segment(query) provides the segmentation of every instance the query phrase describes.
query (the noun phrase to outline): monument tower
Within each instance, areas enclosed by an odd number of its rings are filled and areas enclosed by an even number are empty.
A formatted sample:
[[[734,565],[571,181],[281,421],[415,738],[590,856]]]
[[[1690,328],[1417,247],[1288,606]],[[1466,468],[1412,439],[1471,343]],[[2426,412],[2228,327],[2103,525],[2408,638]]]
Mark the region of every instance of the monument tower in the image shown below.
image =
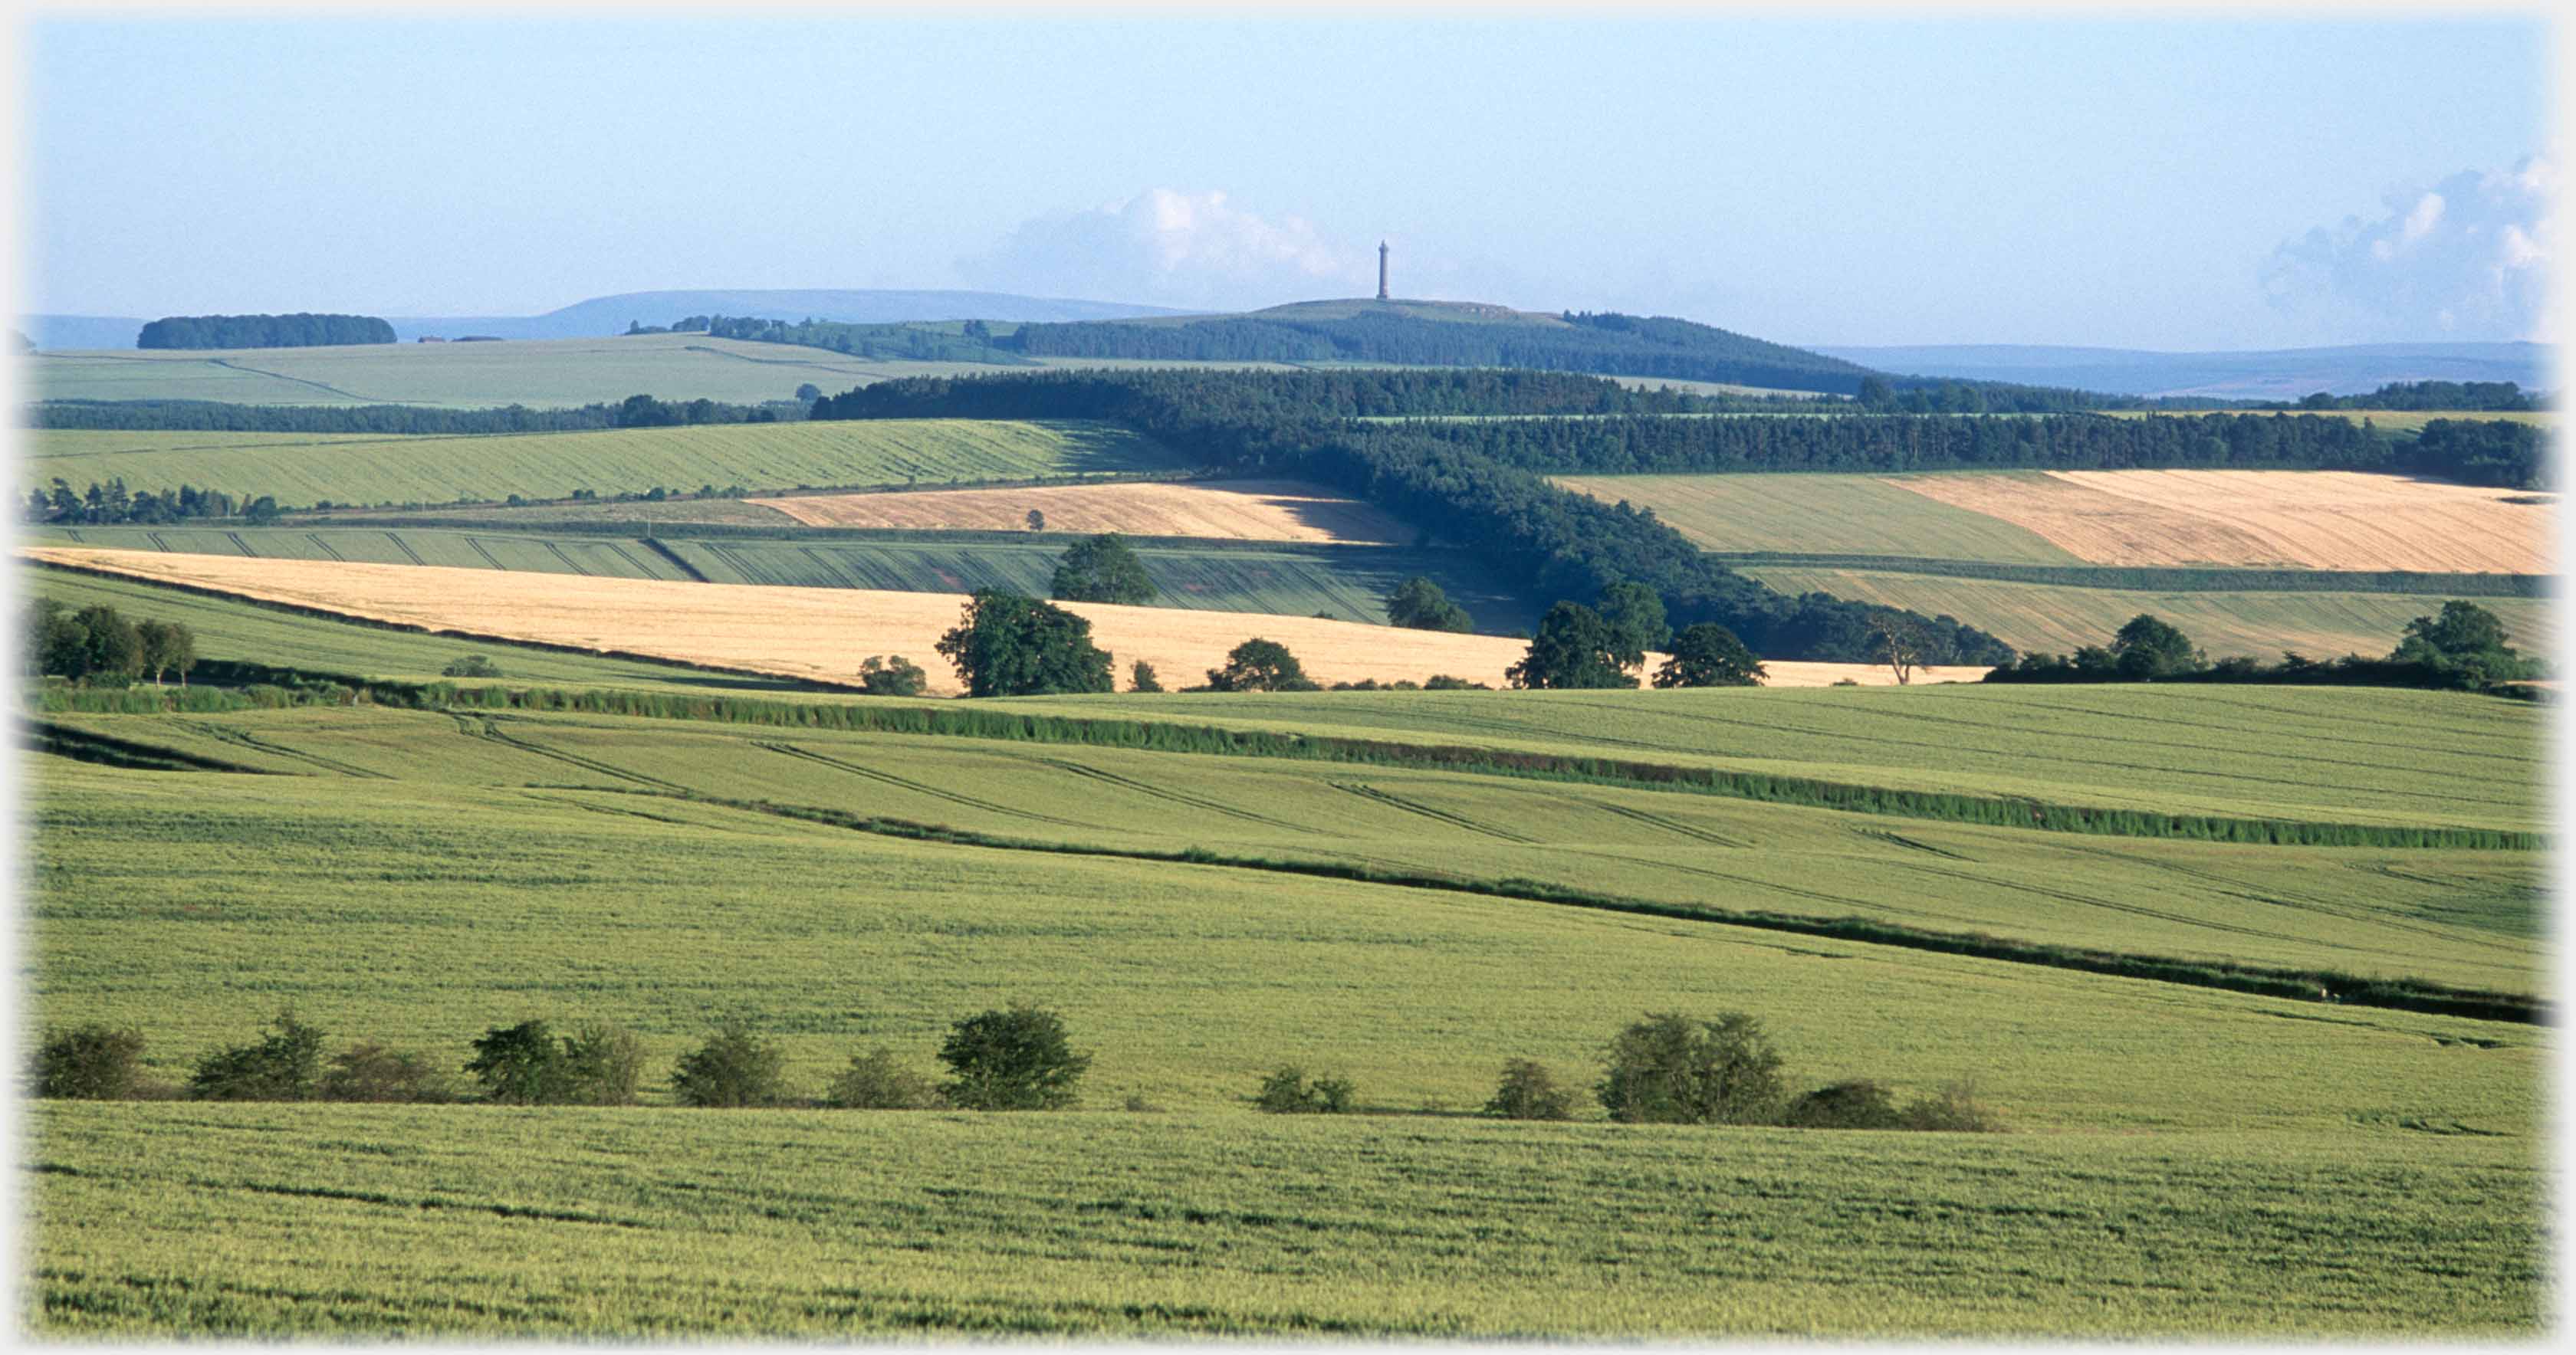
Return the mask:
[[[1377,300],[1384,301],[1390,299],[1388,287],[1388,245],[1382,240],[1380,247],[1380,268]]]

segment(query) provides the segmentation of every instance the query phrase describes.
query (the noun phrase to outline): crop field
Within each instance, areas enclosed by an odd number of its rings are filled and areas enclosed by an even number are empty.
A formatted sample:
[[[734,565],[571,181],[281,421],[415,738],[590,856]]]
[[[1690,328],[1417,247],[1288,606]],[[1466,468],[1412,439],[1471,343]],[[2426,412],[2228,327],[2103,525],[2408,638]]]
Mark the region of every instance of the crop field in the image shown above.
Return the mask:
[[[1062,532],[1332,543],[1397,544],[1411,541],[1418,533],[1383,511],[1313,485],[1276,479],[925,492],[800,496],[755,500],[809,526],[952,530],[1012,530],[1021,528],[1030,512],[1041,512],[1047,529]]]
[[[48,1335],[427,1333],[500,1336],[990,1335],[1687,1336],[1910,1335],[2385,1334],[2407,1331],[2531,1339],[2543,1320],[2543,1178],[2525,1141],[2410,1135],[1909,1136],[1738,1131],[1713,1171],[1704,1134],[1417,1119],[1320,1124],[1178,1114],[1012,1117],[566,1110],[539,1115],[458,1108],[62,1105],[29,1114],[35,1274],[26,1290]]]
[[[656,537],[655,543],[590,534],[324,526],[313,528],[55,528],[30,530],[22,540],[99,549],[526,571],[596,577],[941,593],[1000,587],[1045,597],[1068,539],[958,540],[817,536],[798,539]],[[1158,606],[1383,623],[1383,598],[1407,577],[1430,576],[1489,633],[1526,633],[1537,615],[1462,551],[1384,547],[1190,549],[1146,545],[1136,553],[1162,592]]]
[[[2393,593],[2165,591],[2072,587],[1885,571],[1746,565],[1740,572],[1785,592],[1825,591],[1837,597],[1954,616],[2024,651],[2071,653],[2082,645],[2106,645],[2118,627],[2144,611],[2178,626],[2213,658],[2244,654],[2273,663],[2287,649],[2322,659],[2357,653],[2376,658],[2394,650],[2408,620],[2440,612],[2445,596]],[[2516,647],[2531,655],[2551,653],[2557,636],[2552,604],[2544,599],[2479,597],[2476,602],[2502,618]]]
[[[2024,527],[2088,562],[2110,565],[2302,566],[2326,569],[2546,573],[2552,568],[2553,510],[2517,492],[2350,471],[2119,470],[1903,477],[1891,483],[1944,503]]]
[[[1119,427],[1073,422],[892,420],[732,425],[485,436],[352,438],[338,435],[212,434],[190,431],[105,432],[46,430],[29,432],[17,475],[23,491],[63,479],[77,491],[120,475],[132,488],[218,487],[237,494],[269,494],[283,506],[443,503],[458,499],[565,498],[578,488],[608,494],[739,486],[756,490],[1066,476],[1173,469],[1181,463],[1174,454]]]
[[[1551,476],[1556,484],[1603,501],[1647,509],[1688,538],[1712,551],[1782,551],[1817,554],[1839,553],[2052,564],[2075,564],[2079,558],[2030,530],[1997,517],[1903,488],[1912,477],[1820,473],[1585,476]]]
[[[832,588],[726,585],[486,571],[465,577],[443,568],[29,545],[22,555],[371,619],[528,641],[621,651],[823,681],[848,681],[868,654],[905,654],[926,665],[937,695],[958,691],[952,672],[933,661],[936,638],[958,623],[963,599],[957,595]],[[1317,682],[1414,680],[1447,674],[1500,687],[1505,670],[1526,654],[1526,640],[1501,636],[1440,633],[1309,617],[1167,607],[1072,603],[1067,608],[1094,621],[1093,643],[1113,654],[1121,678],[1132,661],[1145,660],[1172,685],[1192,684],[1246,638],[1268,638],[1289,646]],[[1893,681],[1883,666],[1785,665],[1782,682]],[[1945,675],[1973,679],[1984,670],[1949,669]]]

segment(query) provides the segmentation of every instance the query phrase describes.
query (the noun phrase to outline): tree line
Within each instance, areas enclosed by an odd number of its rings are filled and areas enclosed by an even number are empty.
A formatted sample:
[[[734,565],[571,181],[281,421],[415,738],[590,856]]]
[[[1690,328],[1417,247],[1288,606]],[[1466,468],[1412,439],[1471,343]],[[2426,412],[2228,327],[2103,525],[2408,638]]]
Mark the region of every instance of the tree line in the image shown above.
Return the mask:
[[[389,323],[377,317],[341,314],[273,314],[182,316],[165,317],[146,323],[137,336],[137,349],[213,349],[375,344],[395,343],[395,334]]]
[[[561,1032],[542,1018],[487,1029],[455,1071],[426,1052],[360,1039],[325,1059],[329,1035],[288,1008],[255,1041],[215,1049],[197,1059],[183,1087],[157,1083],[144,1070],[145,1039],[138,1030],[95,1024],[44,1030],[26,1068],[26,1090],[39,1099],[228,1101],[625,1106],[639,1104],[648,1056],[643,1040],[628,1028],[594,1020]],[[815,1095],[798,1095],[785,1078],[786,1051],[741,1020],[727,1020],[675,1062],[666,1083],[680,1105],[712,1109],[807,1107],[871,1110],[1055,1111],[1074,1108],[1094,1055],[1076,1049],[1058,1012],[1017,1001],[954,1022],[936,1054],[950,1076],[937,1084],[881,1045],[857,1055]],[[1900,1109],[1882,1083],[1853,1078],[1794,1095],[1782,1073],[1783,1063],[1758,1017],[1731,1011],[1709,1020],[1657,1012],[1627,1026],[1610,1040],[1595,1095],[1611,1122],[1993,1132],[2003,1127],[1964,1083],[1953,1083]],[[1256,1110],[1272,1113],[1348,1113],[1360,1108],[1353,1080],[1287,1065],[1268,1075],[1249,1099]],[[1541,1063],[1508,1059],[1483,1115],[1512,1120],[1571,1120],[1574,1099]],[[1129,1111],[1159,1110],[1131,1095]]]
[[[2338,396],[2325,392],[2312,393],[2294,403],[2278,402],[2262,407],[2274,409],[2428,411],[2531,411],[2547,408],[2538,395],[2524,392],[2516,382],[2460,382],[2430,380],[2388,383],[2369,394]]]
[[[2538,677],[2543,667],[2512,648],[2503,622],[2492,611],[2463,600],[2451,600],[2437,614],[2409,620],[2395,650],[2380,660],[2353,655],[2326,662],[2288,651],[2278,664],[2265,664],[2245,655],[2211,662],[2180,628],[2144,612],[2124,624],[2105,645],[2080,647],[2074,654],[2031,653],[2012,666],[1995,668],[1983,680],[1998,683],[2217,682],[2313,683],[2485,690]]]
[[[102,484],[93,481],[84,493],[75,493],[63,478],[53,477],[50,488],[30,490],[24,508],[25,519],[30,523],[68,525],[166,524],[189,519],[240,517],[256,525],[273,520],[281,512],[272,495],[242,496],[183,484],[175,490],[129,490],[121,476]]]
[[[1367,410],[1392,415],[1447,411],[1481,393],[1522,407],[1495,412],[1535,412],[1586,393],[1585,387],[1501,381],[1506,374],[1463,372],[1242,372],[1161,370],[895,379],[816,401],[815,419],[902,417],[1081,418],[1118,422],[1221,467],[1318,481],[1380,506],[1423,529],[1426,538],[1477,542],[1487,562],[1534,596],[1591,598],[1613,583],[1635,582],[1656,590],[1675,622],[1720,624],[1764,656],[1835,661],[1875,661],[1874,629],[1906,616],[1932,640],[1928,663],[2009,663],[2012,650],[1996,638],[1948,617],[1926,617],[1815,593],[1791,598],[1732,571],[1651,515],[1567,491],[1448,430],[1500,428],[1531,421],[1367,423],[1337,411]],[[1638,423],[1730,422],[1638,419]]]

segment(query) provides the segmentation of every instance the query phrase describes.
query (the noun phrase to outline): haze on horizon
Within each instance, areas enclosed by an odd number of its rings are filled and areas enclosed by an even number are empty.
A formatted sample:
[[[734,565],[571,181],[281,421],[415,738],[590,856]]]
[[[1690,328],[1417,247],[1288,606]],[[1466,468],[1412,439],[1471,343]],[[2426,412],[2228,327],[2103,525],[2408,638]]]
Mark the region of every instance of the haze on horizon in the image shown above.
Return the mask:
[[[975,289],[1218,310],[1372,292],[1378,239],[1393,242],[1397,295],[1676,315],[1801,344],[2047,343],[2171,349],[2249,349],[2392,341],[2548,339],[2548,278],[2558,246],[2546,26],[2534,18],[2194,21],[1846,16],[1816,22],[1734,16],[1610,20],[606,19],[551,20],[42,18],[24,29],[23,311],[115,315],[312,310],[394,315],[531,315],[600,294],[679,288]]]

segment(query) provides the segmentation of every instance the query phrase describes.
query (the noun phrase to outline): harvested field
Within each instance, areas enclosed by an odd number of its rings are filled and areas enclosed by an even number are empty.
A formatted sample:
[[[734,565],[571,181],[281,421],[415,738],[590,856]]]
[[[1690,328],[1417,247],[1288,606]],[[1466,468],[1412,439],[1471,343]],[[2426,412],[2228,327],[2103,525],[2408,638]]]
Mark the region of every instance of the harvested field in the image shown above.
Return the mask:
[[[1706,550],[1726,552],[1768,551],[1861,554],[2043,564],[2073,564],[2076,558],[2036,533],[1989,514],[1953,505],[1934,493],[1910,491],[1911,481],[1861,473],[1732,473],[1554,476],[1554,484],[1608,503],[1626,502],[1647,510]]]
[[[2288,566],[2329,569],[2549,573],[2554,521],[2546,505],[2509,502],[2521,492],[2344,471],[2123,470],[1902,477],[1888,483],[2028,529],[2087,562],[2110,565]]]
[[[1418,535],[1387,513],[1313,485],[1285,480],[1234,480],[1190,483],[1138,483],[997,490],[961,490],[783,497],[748,501],[784,513],[809,526],[958,530],[1014,530],[1024,528],[1030,511],[1042,512],[1049,531],[1331,543],[1402,544]]]
[[[937,637],[958,622],[962,597],[952,594],[667,582],[449,568],[52,547],[21,547],[22,555],[149,580],[183,584],[367,619],[514,639],[646,655],[830,681],[852,681],[861,660],[871,654],[904,654],[929,670],[934,694],[958,692],[954,673],[933,650]],[[1122,687],[1132,661],[1148,661],[1169,687],[1196,683],[1238,643],[1257,636],[1288,645],[1318,682],[1415,680],[1443,673],[1499,687],[1527,646],[1519,639],[1419,631],[1308,618],[1100,604],[1064,604],[1094,622],[1094,642],[1113,654]],[[1884,666],[1784,663],[1773,668],[1775,686],[1828,685],[1844,677],[1872,686],[1894,681]],[[1983,669],[1947,669],[1916,680],[1981,677]]]

